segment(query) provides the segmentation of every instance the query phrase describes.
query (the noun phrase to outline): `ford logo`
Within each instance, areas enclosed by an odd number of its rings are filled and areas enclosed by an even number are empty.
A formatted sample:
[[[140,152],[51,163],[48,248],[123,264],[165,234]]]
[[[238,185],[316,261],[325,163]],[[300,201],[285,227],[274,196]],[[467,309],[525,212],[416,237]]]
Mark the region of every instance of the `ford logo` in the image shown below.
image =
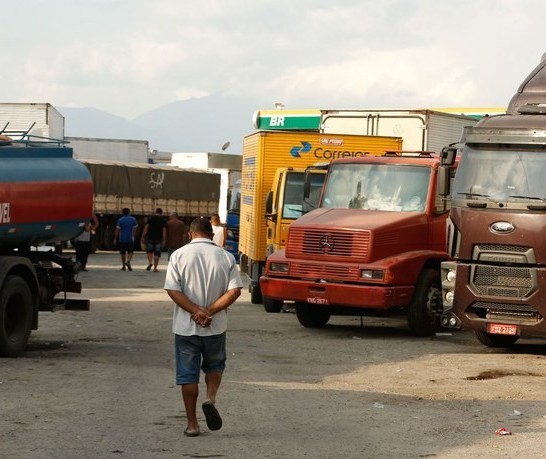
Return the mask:
[[[511,223],[507,222],[499,221],[501,222],[494,222],[490,227],[490,231],[497,234],[508,234],[514,231],[515,227]]]

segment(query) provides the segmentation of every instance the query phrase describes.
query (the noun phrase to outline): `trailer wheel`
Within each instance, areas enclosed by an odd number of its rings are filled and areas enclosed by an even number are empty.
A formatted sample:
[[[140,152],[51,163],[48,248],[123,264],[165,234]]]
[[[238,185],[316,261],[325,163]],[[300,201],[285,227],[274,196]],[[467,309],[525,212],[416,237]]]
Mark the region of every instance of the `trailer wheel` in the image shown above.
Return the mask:
[[[480,331],[476,331],[475,334],[479,342],[489,347],[501,348],[505,348],[510,347],[519,339],[519,336],[505,335],[501,335],[491,334],[486,332]]]
[[[438,326],[439,317],[442,311],[441,290],[441,285],[440,276],[437,270],[428,268],[423,271],[419,277],[413,297],[407,309],[408,323],[411,333],[415,336],[424,337],[433,335],[436,331]]]
[[[296,309],[296,313],[298,320],[303,327],[310,328],[321,328],[325,326],[331,317],[331,313],[329,309],[321,308],[313,306],[308,303],[304,302],[296,302],[295,305]]]
[[[259,286],[259,284],[258,284],[254,286],[250,286],[251,303],[254,304],[262,304],[263,299],[261,290]]]
[[[16,357],[21,355],[25,349],[29,337],[31,332],[33,320],[33,302],[31,293],[28,285],[23,279],[17,276],[8,276],[5,281],[0,294],[0,356],[7,357]]]
[[[282,300],[278,300],[267,297],[263,297],[263,303],[265,311],[269,313],[278,313],[282,310],[283,304],[284,303]]]

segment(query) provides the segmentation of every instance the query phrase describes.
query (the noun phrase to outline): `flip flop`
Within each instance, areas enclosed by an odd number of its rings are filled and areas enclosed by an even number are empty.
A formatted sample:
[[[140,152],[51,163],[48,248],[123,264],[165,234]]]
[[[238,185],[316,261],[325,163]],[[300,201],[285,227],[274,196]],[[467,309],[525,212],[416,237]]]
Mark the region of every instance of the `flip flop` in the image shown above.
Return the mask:
[[[188,437],[196,437],[200,435],[200,431],[198,430],[189,430],[187,427],[184,431],[184,435]]]
[[[212,431],[219,430],[222,426],[222,419],[218,411],[214,405],[211,401],[205,401],[202,405],[202,409],[205,416],[207,427]]]

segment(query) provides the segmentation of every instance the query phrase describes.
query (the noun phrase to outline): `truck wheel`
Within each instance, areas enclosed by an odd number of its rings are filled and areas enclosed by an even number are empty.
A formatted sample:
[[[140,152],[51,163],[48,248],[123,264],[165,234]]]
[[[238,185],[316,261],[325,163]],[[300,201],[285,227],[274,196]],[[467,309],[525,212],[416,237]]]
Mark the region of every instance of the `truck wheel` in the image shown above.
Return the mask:
[[[476,331],[475,334],[479,342],[489,347],[504,348],[512,346],[519,338],[519,336],[505,335],[501,335],[491,334],[486,332],[480,331]]]
[[[267,297],[263,297],[263,303],[265,311],[269,313],[278,313],[282,310],[283,304],[284,303],[282,300],[278,300]]]
[[[295,305],[296,309],[296,313],[298,320],[303,327],[310,328],[321,328],[325,326],[329,320],[331,316],[331,312],[327,309],[315,307],[311,306],[309,303],[303,302],[296,302]]]
[[[0,356],[7,357],[16,357],[21,355],[25,349],[32,328],[33,318],[33,302],[30,290],[26,282],[21,278],[17,276],[8,276],[0,293]]]
[[[409,329],[414,336],[424,337],[433,335],[436,332],[440,315],[442,311],[440,274],[434,269],[428,268],[423,271],[419,277],[413,297],[407,311]]]
[[[262,297],[262,293],[260,288],[259,285],[257,285],[253,287],[252,286],[250,287],[251,301],[252,304],[262,304],[263,299]]]

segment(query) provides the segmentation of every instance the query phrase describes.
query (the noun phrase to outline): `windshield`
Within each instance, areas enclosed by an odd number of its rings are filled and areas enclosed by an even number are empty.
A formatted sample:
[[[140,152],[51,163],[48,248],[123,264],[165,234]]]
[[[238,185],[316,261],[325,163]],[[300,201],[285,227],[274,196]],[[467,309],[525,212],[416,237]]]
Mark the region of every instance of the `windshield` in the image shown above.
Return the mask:
[[[336,164],[331,167],[322,205],[328,208],[351,208],[388,211],[425,211],[431,171],[429,167],[386,164],[352,164]]]
[[[542,147],[533,151],[510,148],[499,150],[477,149],[467,148],[463,152],[455,179],[453,193],[453,199],[488,199],[496,201],[519,201],[523,200],[540,201],[546,201],[546,182],[545,178],[546,162],[546,155]]]
[[[311,173],[310,180],[310,196],[306,201],[304,198],[304,188],[305,174],[300,172],[288,172],[286,179],[284,194],[283,213],[283,218],[296,219],[317,207],[325,177],[325,173]]]

